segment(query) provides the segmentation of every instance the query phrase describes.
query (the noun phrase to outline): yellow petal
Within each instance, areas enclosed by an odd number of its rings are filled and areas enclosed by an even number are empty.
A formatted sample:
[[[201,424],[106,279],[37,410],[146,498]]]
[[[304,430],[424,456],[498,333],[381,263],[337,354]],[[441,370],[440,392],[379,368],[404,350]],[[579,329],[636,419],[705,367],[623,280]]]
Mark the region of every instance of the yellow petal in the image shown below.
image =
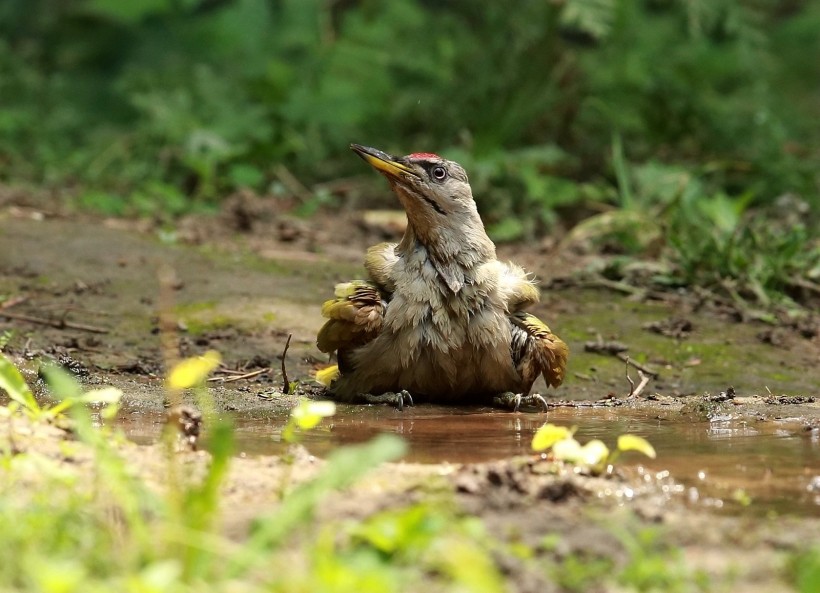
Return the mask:
[[[338,365],[333,365],[316,371],[315,376],[315,380],[326,387],[330,387],[331,383],[337,379],[340,375]]]
[[[580,455],[580,463],[590,466],[597,466],[605,461],[609,455],[609,449],[603,442],[597,439],[593,439],[587,443],[581,448]]]
[[[571,437],[574,431],[564,426],[558,426],[550,423],[546,423],[538,429],[533,437],[531,446],[534,451],[538,452],[546,450],[554,446],[558,442]]]
[[[291,416],[301,430],[308,430],[314,427],[325,417],[333,416],[336,411],[335,403],[331,401],[314,401],[303,399],[299,403],[291,412]]]
[[[188,358],[178,363],[170,372],[168,378],[168,383],[171,388],[178,389],[182,389],[194,387],[203,383],[211,372],[216,369],[222,359],[217,351],[208,351],[203,356]]]
[[[653,459],[656,458],[656,453],[652,445],[645,439],[636,435],[629,434],[619,435],[617,447],[620,451],[638,451]]]
[[[582,453],[581,455],[582,446],[573,438],[567,438],[556,442],[552,445],[552,452],[555,459],[572,463],[578,463],[581,459]]]

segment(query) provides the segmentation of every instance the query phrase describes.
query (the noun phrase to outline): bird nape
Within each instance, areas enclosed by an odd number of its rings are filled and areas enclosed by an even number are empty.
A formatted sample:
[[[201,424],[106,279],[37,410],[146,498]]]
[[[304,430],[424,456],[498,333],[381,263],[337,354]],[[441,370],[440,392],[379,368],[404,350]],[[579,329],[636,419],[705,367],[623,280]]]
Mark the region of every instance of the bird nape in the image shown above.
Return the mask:
[[[557,387],[563,381],[569,349],[544,323],[524,310],[538,301],[539,291],[522,267],[499,261],[476,208],[466,172],[459,164],[431,153],[415,153],[397,158],[376,149],[354,144],[350,148],[386,178],[407,214],[408,226],[400,243],[382,243],[366,250],[365,265],[369,278],[336,285],[335,298],[324,303],[321,314],[328,319],[318,334],[317,345],[322,352],[337,354],[338,371],[322,374],[332,396],[339,401],[365,403],[392,403],[400,408],[415,401],[449,404],[492,404],[517,410],[522,403],[547,409],[543,396],[529,394],[537,377],[542,374],[548,386]]]

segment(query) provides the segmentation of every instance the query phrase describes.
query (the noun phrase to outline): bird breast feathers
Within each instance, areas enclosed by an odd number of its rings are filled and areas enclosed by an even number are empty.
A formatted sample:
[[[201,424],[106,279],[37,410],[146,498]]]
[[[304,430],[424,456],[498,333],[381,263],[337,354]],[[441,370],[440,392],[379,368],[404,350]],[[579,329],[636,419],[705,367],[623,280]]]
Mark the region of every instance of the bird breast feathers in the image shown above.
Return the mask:
[[[508,312],[515,312],[538,302],[539,298],[539,292],[533,279],[520,267],[512,263],[502,263],[496,259],[481,266],[476,276],[476,284],[489,284],[496,290],[501,301]]]

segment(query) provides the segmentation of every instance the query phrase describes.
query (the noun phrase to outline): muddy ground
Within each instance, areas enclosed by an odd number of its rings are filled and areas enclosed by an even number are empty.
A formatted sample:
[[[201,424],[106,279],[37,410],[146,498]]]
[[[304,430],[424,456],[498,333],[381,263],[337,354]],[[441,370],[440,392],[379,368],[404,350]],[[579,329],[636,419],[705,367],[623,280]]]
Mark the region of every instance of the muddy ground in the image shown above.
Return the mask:
[[[640,433],[654,443],[660,456],[649,463],[626,457],[613,477],[593,477],[544,469],[543,462],[529,457],[529,439],[545,417],[541,414],[514,414],[482,408],[453,409],[425,406],[404,410],[348,406],[305,440],[306,454],[322,457],[341,444],[363,441],[382,431],[400,433],[411,446],[406,461],[376,471],[350,495],[333,498],[321,511],[325,521],[360,515],[423,498],[428,491],[446,489],[466,513],[479,515],[499,539],[537,545],[547,533],[559,533],[566,548],[560,554],[623,555],[623,543],[614,533],[658,526],[664,544],[680,548],[688,565],[702,569],[733,591],[781,591],[788,578],[784,563],[789,554],[820,543],[820,340],[815,319],[771,325],[738,319],[737,312],[690,293],[629,295],[566,279],[589,262],[545,245],[500,248],[500,258],[513,258],[535,273],[545,288],[536,313],[570,344],[571,356],[567,383],[550,393],[550,421],[579,426],[579,435],[612,441],[622,432]],[[284,395],[281,357],[288,335],[292,336],[285,366],[290,380],[298,382],[297,394],[320,395],[311,373],[328,363],[313,342],[322,320],[318,310],[336,282],[360,276],[364,246],[396,235],[394,216],[366,220],[356,214],[306,221],[238,203],[218,217],[187,220],[171,230],[141,221],[107,220],[28,206],[7,206],[0,216],[0,328],[14,331],[5,350],[36,384],[36,362],[44,356],[56,359],[88,385],[116,385],[126,393],[119,423],[138,445],[128,445],[128,454],[146,476],[156,471],[157,447],[149,445],[165,422],[165,397],[159,315],[163,308],[176,319],[181,357],[217,349],[224,360],[211,385],[219,412],[235,415],[240,450],[225,491],[224,528],[239,537],[252,516],[276,503],[281,427],[297,395]],[[506,567],[517,590],[551,590],[541,577],[509,559]],[[630,397],[623,358],[627,355],[653,376],[639,397]],[[629,348],[619,356],[585,350],[614,340]],[[192,464],[204,462],[205,453],[191,453]],[[311,457],[305,468],[323,463]]]

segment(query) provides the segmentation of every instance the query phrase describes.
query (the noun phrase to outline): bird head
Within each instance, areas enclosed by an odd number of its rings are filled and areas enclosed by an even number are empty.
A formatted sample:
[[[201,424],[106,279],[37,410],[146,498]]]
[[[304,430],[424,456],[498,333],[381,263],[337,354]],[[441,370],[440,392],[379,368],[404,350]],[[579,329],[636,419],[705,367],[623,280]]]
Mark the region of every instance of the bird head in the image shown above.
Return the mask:
[[[401,157],[395,157],[376,149],[352,143],[351,149],[387,178],[407,214],[409,234],[405,236],[406,242],[409,236],[423,244],[446,283],[454,292],[458,292],[464,282],[464,272],[455,268],[469,268],[495,257],[495,247],[486,234],[483,224],[478,213],[466,172],[461,165],[432,153],[414,153]]]

